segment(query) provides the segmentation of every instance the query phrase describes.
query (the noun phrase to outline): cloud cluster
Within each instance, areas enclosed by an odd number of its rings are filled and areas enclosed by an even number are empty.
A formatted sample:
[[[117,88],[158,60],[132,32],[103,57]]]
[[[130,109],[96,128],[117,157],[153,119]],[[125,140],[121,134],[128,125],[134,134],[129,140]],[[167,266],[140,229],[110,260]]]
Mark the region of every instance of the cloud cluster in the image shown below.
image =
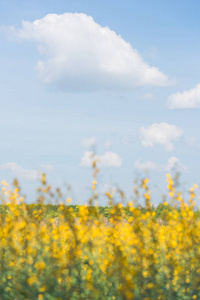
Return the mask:
[[[18,38],[35,42],[42,57],[42,60],[38,61],[36,68],[40,79],[47,84],[54,86],[64,91],[75,90],[85,91],[103,89],[130,89],[140,86],[165,86],[171,84],[166,75],[161,72],[158,68],[149,66],[135,49],[119,35],[107,27],[103,27],[96,23],[91,16],[81,13],[65,13],[60,15],[54,14],[49,14],[44,17],[33,22],[23,21],[21,30],[13,27],[8,28],[4,26],[5,31],[11,30]]]
[[[159,172],[163,171],[167,172],[174,171],[183,171],[186,169],[184,165],[180,163],[179,159],[173,156],[171,157],[170,157],[165,165],[158,164],[152,161],[148,161],[143,163],[142,164],[140,160],[137,160],[135,164],[135,168],[144,171],[152,170],[161,171]]]
[[[153,146],[159,145],[164,146],[166,151],[172,151],[173,149],[173,142],[177,141],[182,135],[183,134],[183,130],[175,125],[171,125],[167,123],[163,122],[164,123],[154,123],[148,127],[147,128],[143,127],[140,128],[139,133],[139,137],[143,146],[146,147],[155,147]]]
[[[169,96],[168,99],[168,104],[169,108],[174,109],[194,108],[200,108],[200,84],[197,84],[195,88],[188,90],[181,92],[183,93],[178,92]]]
[[[101,156],[98,155],[91,151],[85,151],[83,156],[81,159],[81,161],[80,166],[83,167],[88,168],[92,167],[94,161],[97,163],[98,167],[104,168],[117,167],[121,167],[122,163],[122,161],[118,154],[111,152],[108,151],[106,152]]]

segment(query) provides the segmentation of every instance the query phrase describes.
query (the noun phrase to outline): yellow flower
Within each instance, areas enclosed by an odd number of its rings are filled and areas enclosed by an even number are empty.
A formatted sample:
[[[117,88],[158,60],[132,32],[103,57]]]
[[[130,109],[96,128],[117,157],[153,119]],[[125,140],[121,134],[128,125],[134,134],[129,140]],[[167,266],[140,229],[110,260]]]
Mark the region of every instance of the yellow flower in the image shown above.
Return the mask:
[[[149,283],[148,286],[149,289],[151,289],[155,286],[154,285],[153,283]]]
[[[31,285],[37,282],[38,280],[39,279],[35,276],[28,278],[27,281],[28,284]]]
[[[46,184],[46,175],[47,174],[43,173],[41,179],[42,184]]]
[[[39,292],[45,292],[46,291],[46,287],[43,285],[40,289],[39,287]]]
[[[1,183],[3,185],[7,187],[8,187],[8,183],[4,180],[2,180]]]
[[[148,273],[149,272],[145,271],[144,270],[143,275],[146,279],[148,277]]]
[[[46,266],[45,262],[44,261],[40,262],[35,263],[35,265],[34,265],[36,269],[43,270]]]
[[[66,199],[67,203],[71,203],[71,198],[67,197],[69,198]]]

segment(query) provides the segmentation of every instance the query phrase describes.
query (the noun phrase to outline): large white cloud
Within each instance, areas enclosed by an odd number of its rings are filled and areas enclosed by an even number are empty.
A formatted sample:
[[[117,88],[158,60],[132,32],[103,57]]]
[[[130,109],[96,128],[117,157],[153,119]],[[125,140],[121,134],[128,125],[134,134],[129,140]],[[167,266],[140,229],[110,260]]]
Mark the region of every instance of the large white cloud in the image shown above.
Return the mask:
[[[173,156],[171,156],[168,160],[166,164],[162,165],[163,164],[158,164],[152,161],[147,161],[143,163],[139,160],[137,160],[134,166],[136,167],[134,168],[144,171],[152,170],[169,172],[174,171],[183,171],[187,168],[182,164],[180,163],[179,159]]]
[[[111,152],[108,151],[103,154],[105,155],[100,156],[91,151],[85,151],[83,156],[81,159],[80,167],[84,167],[88,168],[92,167],[94,161],[96,162],[98,166],[102,168],[117,167],[121,167],[122,163],[122,161],[118,154]]]
[[[173,142],[177,141],[182,135],[183,134],[183,130],[175,125],[171,125],[167,123],[163,122],[164,123],[155,123],[146,128],[145,127],[141,127],[139,131],[139,137],[143,146],[146,147],[153,147],[157,145],[160,145],[165,147],[166,151],[172,151],[173,149]]]
[[[154,86],[165,86],[170,84],[166,75],[161,72],[155,67],[151,67],[145,62],[137,51],[119,35],[107,27],[102,27],[94,21],[92,17],[82,13],[65,13],[60,15],[54,14],[49,14],[44,17],[33,22],[23,21],[21,30],[10,26],[10,30],[19,38],[35,42],[42,57],[42,60],[38,61],[36,68],[40,79],[44,82],[65,91],[72,90],[116,89],[117,88],[124,89],[147,85]],[[5,26],[4,30],[9,30]]]
[[[186,90],[181,93],[180,92],[173,94],[168,97],[168,104],[169,108],[174,109],[194,108],[200,108],[200,84],[197,84],[195,88],[188,90]]]

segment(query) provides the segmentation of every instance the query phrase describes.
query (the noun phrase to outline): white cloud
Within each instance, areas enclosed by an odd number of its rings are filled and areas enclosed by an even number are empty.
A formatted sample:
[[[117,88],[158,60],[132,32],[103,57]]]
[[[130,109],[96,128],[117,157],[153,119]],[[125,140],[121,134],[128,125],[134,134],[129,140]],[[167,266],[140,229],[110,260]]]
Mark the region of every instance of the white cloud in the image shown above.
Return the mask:
[[[122,163],[122,161],[118,154],[111,152],[108,151],[103,154],[105,155],[100,156],[91,151],[85,151],[83,156],[81,159],[80,167],[84,167],[88,168],[92,167],[94,161],[96,162],[98,166],[102,168],[117,167],[121,167]]]
[[[144,171],[152,170],[161,171],[159,172],[163,171],[167,172],[174,171],[182,171],[186,170],[186,167],[182,164],[180,163],[179,159],[173,156],[171,156],[168,160],[166,164],[165,165],[159,164],[156,163],[152,161],[148,161],[143,163],[140,162],[140,160],[137,160],[134,166],[136,167],[134,168]]]
[[[40,79],[47,84],[54,86],[64,91],[75,90],[120,89],[130,89],[140,86],[165,86],[171,84],[167,77],[164,73],[160,72],[158,68],[149,66],[135,49],[119,35],[107,27],[103,27],[96,23],[91,16],[81,13],[65,13],[60,15],[54,14],[47,14],[44,18],[33,21],[35,22],[22,21],[22,29],[9,28],[19,39],[34,41],[37,44],[38,50],[43,59],[37,62],[36,69]],[[4,26],[4,30],[9,31],[8,27]]]
[[[182,135],[183,134],[183,130],[175,125],[171,125],[167,123],[163,122],[164,123],[155,123],[146,128],[142,127],[140,128],[139,133],[139,137],[143,146],[146,147],[153,147],[157,145],[160,145],[165,147],[166,151],[172,151],[173,149],[173,142],[177,141]]]
[[[81,139],[81,145],[85,147],[85,148],[89,148],[93,147],[97,145],[97,141],[96,138],[92,137],[89,138]]]
[[[196,108],[200,108],[200,84],[197,84],[195,88],[188,90],[186,90],[181,93],[180,92],[173,94],[168,97],[168,104],[169,108],[174,109]]]
[[[4,170],[8,170],[12,171],[15,176],[20,179],[34,180],[39,178],[41,174],[39,171],[35,170],[29,170],[25,169],[19,165],[15,162],[11,162],[7,163],[0,165],[0,169]]]

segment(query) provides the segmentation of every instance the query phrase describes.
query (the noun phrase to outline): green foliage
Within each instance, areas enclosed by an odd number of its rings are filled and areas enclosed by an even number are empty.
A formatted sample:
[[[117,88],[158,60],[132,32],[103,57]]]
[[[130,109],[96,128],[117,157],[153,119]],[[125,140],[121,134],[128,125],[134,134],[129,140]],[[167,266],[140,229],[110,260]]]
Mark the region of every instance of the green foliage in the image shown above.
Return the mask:
[[[58,217],[61,205],[45,204],[27,204],[27,210],[28,214],[32,215],[34,211],[38,211],[42,208],[45,213],[46,218],[54,218]],[[154,207],[150,210],[156,212],[155,213],[155,220],[159,219],[160,220],[166,221],[166,219],[170,211],[177,210],[177,212],[181,212],[179,208],[174,208],[173,206],[169,205],[165,206],[162,202],[156,207]],[[100,216],[104,218],[109,220],[111,217],[111,211],[113,207],[114,206],[99,206],[98,209],[98,213],[97,215],[97,210],[95,206],[89,206],[90,216],[93,216],[94,219],[99,217]],[[131,212],[129,207],[127,206],[123,206],[125,207],[119,208],[121,211],[125,219],[127,219],[132,216],[132,212]],[[80,206],[78,205],[67,205],[68,208],[72,208],[74,213],[78,216]],[[139,204],[136,208],[140,210],[141,214],[145,214],[149,209],[140,205]],[[8,209],[5,205],[0,205],[0,214],[6,214]],[[198,219],[200,219],[200,210],[195,210],[195,214]]]

